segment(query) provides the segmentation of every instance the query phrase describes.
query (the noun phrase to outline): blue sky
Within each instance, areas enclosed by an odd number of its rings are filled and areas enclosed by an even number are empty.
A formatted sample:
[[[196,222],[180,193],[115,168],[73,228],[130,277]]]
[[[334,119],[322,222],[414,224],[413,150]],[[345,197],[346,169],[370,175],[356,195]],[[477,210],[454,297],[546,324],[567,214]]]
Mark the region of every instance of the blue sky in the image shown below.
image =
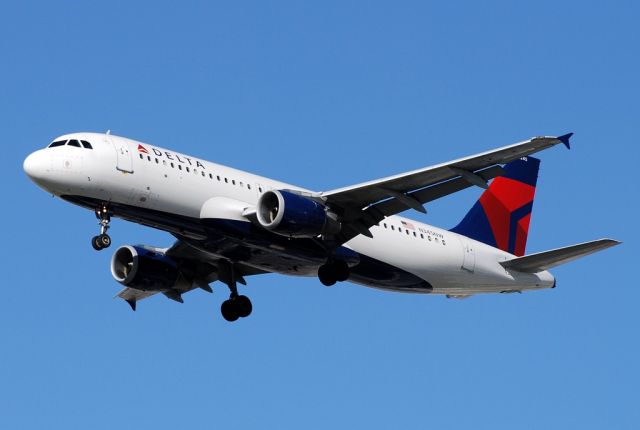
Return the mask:
[[[0,111],[3,139],[2,283],[0,306],[0,428],[37,428],[328,428],[637,428],[639,292],[634,260],[638,248],[637,127],[639,116],[638,6],[633,2],[319,2],[26,2],[4,2],[0,7]],[[328,289],[316,280],[269,275],[253,278],[243,291],[252,298],[255,313],[248,319],[229,325],[218,314],[228,290],[216,283],[213,296],[200,291],[190,293],[182,306],[160,296],[141,303],[137,313],[112,297],[120,289],[107,270],[112,250],[95,253],[88,242],[98,229],[92,213],[52,198],[33,185],[22,172],[23,157],[65,132],[105,130],[321,191],[425,166],[543,134],[576,133],[571,151],[556,147],[539,155],[543,159],[527,251],[539,251],[601,237],[621,239],[624,245],[555,270],[559,288],[535,293],[476,297],[461,301],[387,293],[347,284]],[[472,189],[429,204],[429,215],[409,215],[441,227],[453,227],[480,194]],[[137,243],[166,246],[172,242],[170,235],[116,220],[112,230],[114,245]]]

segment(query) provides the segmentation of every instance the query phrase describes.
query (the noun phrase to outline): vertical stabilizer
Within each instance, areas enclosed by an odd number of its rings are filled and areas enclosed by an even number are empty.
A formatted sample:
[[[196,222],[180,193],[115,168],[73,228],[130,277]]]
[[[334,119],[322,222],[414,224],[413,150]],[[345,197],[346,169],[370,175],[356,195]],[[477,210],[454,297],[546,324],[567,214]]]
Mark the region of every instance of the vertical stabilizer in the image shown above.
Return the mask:
[[[524,256],[533,204],[540,162],[536,157],[525,157],[504,165],[505,175],[495,178],[491,183],[489,187],[457,226],[451,231],[498,248],[518,256]]]

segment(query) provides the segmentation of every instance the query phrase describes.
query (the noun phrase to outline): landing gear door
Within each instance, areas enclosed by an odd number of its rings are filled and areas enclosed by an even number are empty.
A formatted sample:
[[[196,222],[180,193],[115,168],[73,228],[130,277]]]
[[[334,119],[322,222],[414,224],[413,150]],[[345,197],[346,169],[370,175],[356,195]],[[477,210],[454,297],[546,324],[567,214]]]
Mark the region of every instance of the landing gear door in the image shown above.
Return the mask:
[[[133,162],[131,150],[128,144],[118,139],[110,139],[115,148],[117,156],[117,164],[116,166],[117,170],[128,173],[133,173]]]
[[[463,237],[461,240],[463,248],[463,258],[462,269],[470,272],[474,272],[476,259],[475,250],[472,242]]]

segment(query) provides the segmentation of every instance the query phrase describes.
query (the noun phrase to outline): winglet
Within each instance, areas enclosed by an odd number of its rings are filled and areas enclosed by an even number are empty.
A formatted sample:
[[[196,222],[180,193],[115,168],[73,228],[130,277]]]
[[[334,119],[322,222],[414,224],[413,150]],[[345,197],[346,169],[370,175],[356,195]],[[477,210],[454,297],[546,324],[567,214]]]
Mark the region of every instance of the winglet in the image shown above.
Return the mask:
[[[570,133],[559,136],[556,138],[561,141],[567,148],[567,149],[571,149],[569,140],[573,135],[575,133]]]

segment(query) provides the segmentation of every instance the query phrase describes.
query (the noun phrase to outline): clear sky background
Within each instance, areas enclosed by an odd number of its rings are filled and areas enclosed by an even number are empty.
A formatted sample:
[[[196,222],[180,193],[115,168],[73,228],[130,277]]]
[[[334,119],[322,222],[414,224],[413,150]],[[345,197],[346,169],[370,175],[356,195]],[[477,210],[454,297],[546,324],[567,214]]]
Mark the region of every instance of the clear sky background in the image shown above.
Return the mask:
[[[635,2],[425,2],[119,2],[3,2],[0,8],[0,120],[2,136],[2,184],[0,338],[0,429],[77,428],[293,428],[637,429],[640,425],[638,238],[639,9]],[[96,254],[89,244],[98,227],[92,213],[52,198],[30,182],[21,169],[25,156],[65,132],[105,130],[317,190],[330,189],[433,164],[537,136],[576,132],[571,152],[559,146],[544,152],[527,251],[534,252],[607,236],[624,241],[623,245],[556,269],[558,289],[532,293],[475,297],[463,300],[389,293],[346,284],[327,289],[316,280],[269,275],[251,278],[242,291],[252,297],[254,314],[232,325],[221,319],[218,306],[229,295],[226,286],[214,284],[214,295],[192,291],[181,305],[159,296],[140,303],[135,313],[122,301],[111,299],[121,287],[109,275],[112,250],[123,244],[171,245],[172,236],[116,219],[112,224],[113,249]],[[447,229],[456,224],[481,193],[477,188],[429,204],[427,216],[412,212],[407,215]]]

